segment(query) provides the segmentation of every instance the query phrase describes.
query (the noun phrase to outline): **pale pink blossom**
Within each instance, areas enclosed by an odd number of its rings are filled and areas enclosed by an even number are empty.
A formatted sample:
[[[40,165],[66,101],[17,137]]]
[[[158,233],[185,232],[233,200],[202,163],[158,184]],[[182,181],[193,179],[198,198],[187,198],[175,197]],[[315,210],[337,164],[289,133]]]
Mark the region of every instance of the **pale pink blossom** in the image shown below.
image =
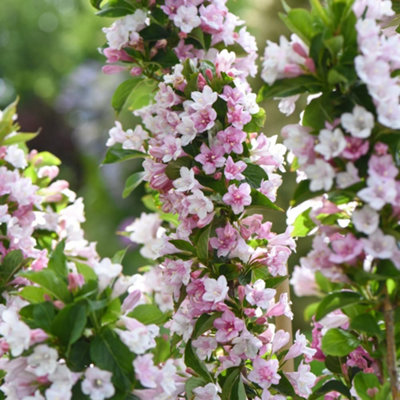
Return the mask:
[[[153,354],[146,354],[142,356],[137,356],[133,362],[134,370],[135,368],[135,373],[137,377],[142,385],[148,388],[157,388],[158,369],[154,366],[153,359]]]
[[[246,296],[246,300],[252,305],[266,309],[270,306],[271,300],[273,300],[276,293],[276,289],[265,288],[265,283],[263,280],[259,279],[251,285],[246,285],[245,290]]]
[[[243,172],[247,167],[246,163],[240,160],[235,163],[232,158],[233,157],[229,156],[226,161],[224,172],[225,177],[229,180],[242,180],[246,177],[240,172]]]
[[[367,180],[367,187],[359,191],[357,194],[360,198],[369,204],[369,206],[376,210],[382,209],[385,204],[389,203],[393,203],[395,199],[397,194],[395,181],[393,179],[373,176],[370,176]]]
[[[219,342],[224,343],[229,341],[238,336],[239,332],[243,330],[245,326],[243,321],[235,316],[233,312],[229,310],[223,312],[221,317],[214,320],[213,326],[217,329],[216,336],[216,340]]]
[[[314,163],[306,166],[305,170],[307,177],[311,180],[310,185],[310,190],[313,191],[323,190],[327,191],[332,188],[333,180],[335,174],[334,170],[330,164],[320,159],[316,159]]]
[[[336,235],[334,239],[331,240],[332,253],[328,260],[338,264],[348,262],[346,263],[351,263],[356,257],[362,253],[363,249],[363,243],[359,240],[354,237],[355,236],[350,233],[344,236],[340,235]]]
[[[337,128],[332,131],[327,129],[321,130],[318,137],[319,143],[315,147],[315,151],[321,154],[326,159],[324,160],[329,160],[340,155],[347,145],[345,138],[341,129]]]
[[[248,378],[249,380],[258,384],[264,389],[269,388],[273,383],[274,385],[278,384],[281,378],[278,372],[279,367],[279,363],[277,359],[266,360],[262,358],[258,357],[253,361],[253,370],[249,373]]]
[[[251,189],[250,185],[246,183],[242,183],[238,188],[235,184],[228,186],[228,192],[224,195],[222,199],[224,203],[232,207],[232,211],[236,214],[240,214],[244,209],[244,207],[250,205],[252,200],[250,195]]]
[[[111,382],[112,373],[108,371],[100,369],[95,366],[86,369],[85,374],[85,378],[81,384],[82,392],[87,395],[93,400],[103,400],[109,398],[113,396],[115,392],[115,388]]]
[[[246,133],[240,129],[236,128],[232,126],[230,126],[224,130],[217,133],[217,137],[221,146],[225,149],[225,153],[229,153],[233,152],[239,154],[243,154],[243,143],[246,138]]]
[[[200,16],[199,18],[198,13],[197,7],[193,6],[188,6],[180,5],[177,11],[173,18],[174,24],[181,29],[182,32],[189,33],[195,28],[201,24]]]
[[[394,237],[390,235],[386,235],[379,229],[378,229],[373,233],[366,239],[361,239],[362,243],[363,243],[365,252],[375,258],[386,259],[390,258],[397,247],[396,242]]]
[[[363,208],[355,210],[352,215],[352,221],[356,229],[361,232],[369,235],[376,231],[379,225],[379,214],[375,210],[370,207],[366,205]]]
[[[200,336],[200,337],[192,342],[198,356],[201,360],[205,360],[210,358],[212,353],[217,347],[218,344],[216,338],[211,336]]]
[[[314,374],[310,372],[310,365],[301,362],[298,368],[297,372],[287,372],[286,375],[290,381],[294,388],[297,394],[303,397],[307,398],[312,393],[312,389],[315,383],[317,378]]]
[[[353,109],[352,113],[346,113],[342,114],[341,119],[341,123],[344,129],[351,133],[353,137],[361,138],[365,138],[369,137],[374,126],[374,118],[373,114],[369,112],[362,106],[356,105]]]
[[[221,146],[213,146],[209,149],[205,143],[203,143],[200,148],[200,153],[195,158],[195,160],[202,164],[203,169],[206,174],[211,174],[215,172],[217,168],[219,168],[225,165],[224,151]]]
[[[211,383],[208,383],[208,384],[202,387],[198,387],[192,390],[195,395],[194,400],[220,400],[220,396],[216,393],[218,393],[218,388],[215,384]]]
[[[186,167],[181,167],[180,170],[180,177],[173,181],[174,188],[178,191],[183,192],[191,190],[197,186],[198,186],[198,183],[194,176],[194,170]]]
[[[358,182],[360,182],[360,179],[358,174],[358,170],[352,162],[348,162],[346,165],[346,171],[338,173],[336,177],[336,180],[338,188],[345,188],[350,186]]]
[[[307,359],[311,360],[314,355],[316,352],[316,350],[309,347],[307,347],[307,340],[304,334],[301,334],[299,330],[296,333],[296,335],[294,343],[289,349],[289,350],[284,359],[285,360],[298,357],[300,355],[304,355]]]
[[[202,191],[196,189],[191,192],[194,193],[186,198],[189,204],[188,210],[190,214],[196,215],[201,219],[206,218],[207,214],[212,212],[214,208],[213,204],[209,198],[204,195]]]
[[[217,253],[218,257],[224,257],[228,255],[235,247],[239,238],[239,234],[237,230],[228,222],[224,228],[216,228],[217,237],[212,237],[210,240],[210,245],[215,249],[217,249]]]
[[[258,352],[262,346],[262,341],[252,334],[246,329],[243,329],[240,335],[232,340],[233,347],[231,351],[234,354],[239,356],[243,359],[253,359],[257,356]]]
[[[205,292],[202,297],[204,301],[216,303],[224,301],[227,295],[229,289],[227,285],[227,281],[224,275],[222,275],[216,280],[212,278],[205,278],[204,283]]]

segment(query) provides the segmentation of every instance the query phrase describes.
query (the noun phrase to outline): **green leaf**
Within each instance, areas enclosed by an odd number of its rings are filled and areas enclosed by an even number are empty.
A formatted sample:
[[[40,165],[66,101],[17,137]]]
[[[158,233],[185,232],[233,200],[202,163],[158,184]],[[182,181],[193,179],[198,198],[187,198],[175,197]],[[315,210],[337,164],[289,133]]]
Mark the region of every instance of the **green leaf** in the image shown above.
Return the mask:
[[[232,398],[233,390],[234,386],[239,379],[240,381],[240,368],[236,367],[232,367],[228,369],[227,368],[226,377],[222,387],[221,400],[229,400]]]
[[[207,384],[207,381],[200,377],[190,377],[187,381],[186,379],[185,388],[185,393],[187,397],[187,398],[191,399],[193,396],[193,389],[204,386]]]
[[[197,249],[197,254],[200,260],[206,262],[207,262],[209,254],[208,245],[209,247],[209,239],[211,228],[211,224],[204,229],[200,235],[196,245]]]
[[[106,325],[112,323],[113,323],[118,320],[121,315],[121,303],[120,299],[117,297],[108,303],[106,310],[101,319],[101,323],[102,325]]]
[[[126,101],[126,105],[130,111],[133,111],[144,107],[148,105],[153,99],[155,94],[155,90],[158,85],[157,81],[147,78],[145,79],[141,79],[129,96]]]
[[[48,293],[52,295],[63,302],[68,303],[71,298],[71,294],[68,289],[66,281],[57,275],[53,270],[48,268],[38,271],[32,271],[21,274],[24,277],[37,284],[41,286],[48,291]]]
[[[311,207],[310,207],[299,215],[297,217],[295,220],[294,225],[293,223],[294,228],[291,234],[294,237],[304,237],[308,235],[310,231],[316,227],[316,225],[312,220],[309,214],[312,209]]]
[[[244,384],[240,376],[239,378],[235,383],[232,389],[232,395],[231,399],[234,400],[247,400],[246,392]]]
[[[252,187],[251,193],[252,201],[251,206],[247,207],[246,206],[246,210],[251,207],[258,206],[260,206],[268,208],[273,210],[280,211],[282,212],[283,210],[270,200],[264,194],[253,188]]]
[[[146,27],[140,31],[140,36],[146,41],[156,41],[160,39],[165,39],[169,36],[167,30],[158,24],[157,23],[153,23]]]
[[[44,152],[40,152],[34,157],[32,161],[34,165],[47,166],[53,166],[53,165],[57,166],[61,164],[61,160],[57,157],[49,152],[45,151]]]
[[[2,144],[7,146],[10,145],[15,144],[24,143],[33,139],[39,134],[39,132],[33,133],[24,133],[18,132],[18,133],[12,136],[6,137]]]
[[[380,329],[378,324],[375,318],[370,314],[361,314],[351,319],[350,328],[359,331],[367,333],[370,336],[380,336],[382,332]]]
[[[113,95],[111,103],[114,110],[119,113],[125,108],[127,99],[130,95],[134,89],[141,80],[143,78],[135,77],[121,83],[116,90]]]
[[[5,285],[15,278],[16,273],[23,267],[24,263],[24,258],[21,250],[13,250],[6,254],[0,267],[0,281],[2,285]]]
[[[45,296],[47,293],[47,291],[41,287],[33,286],[25,286],[18,294],[19,296],[28,301],[31,303],[40,303],[44,301],[45,300]]]
[[[94,7],[98,9],[100,9],[100,6],[103,1],[104,0],[90,0],[90,4]]]
[[[271,385],[282,394],[288,396],[295,396],[295,393],[293,388],[290,382],[283,373],[284,372],[279,372],[279,374],[281,377],[278,384],[276,385]]]
[[[51,331],[51,325],[53,321],[55,314],[55,307],[51,302],[47,301],[40,303],[27,305],[20,310],[20,314],[23,320],[32,328],[40,328],[47,332]]]
[[[122,249],[118,251],[114,254],[112,258],[112,262],[115,264],[122,264],[123,261],[126,255],[128,248],[127,246],[125,249]]]
[[[179,63],[179,60],[176,55],[174,51],[168,48],[166,48],[158,51],[158,52],[152,59],[152,61],[159,63],[162,67],[163,68],[169,68]]]
[[[192,335],[192,339],[196,339],[205,332],[213,328],[213,324],[215,320],[216,319],[222,314],[218,312],[211,314],[204,314],[200,316],[196,322]]]
[[[56,247],[52,254],[51,255],[50,260],[49,258],[48,268],[52,270],[57,274],[62,276],[63,277],[68,277],[67,258],[64,253],[65,245],[65,240],[62,240]]]
[[[325,128],[325,121],[331,121],[333,110],[333,97],[329,94],[327,95],[323,95],[319,97],[314,99],[306,106],[302,119],[302,125],[311,127],[313,130],[318,131]]]
[[[379,389],[381,385],[378,378],[375,374],[370,374],[359,372],[355,376],[353,382],[355,388],[357,393],[362,400],[370,400],[372,396],[368,394],[368,389],[378,388]]]
[[[308,400],[316,400],[322,396],[333,391],[341,393],[349,399],[351,399],[351,395],[349,390],[342,382],[334,380],[329,380],[331,381],[326,382],[319,388],[310,396],[309,395]]]
[[[252,118],[250,122],[243,127],[243,131],[246,132],[252,133],[253,132],[258,132],[264,127],[266,118],[266,113],[264,109],[260,107],[260,109],[257,113],[252,115]]]
[[[156,347],[153,349],[154,359],[154,364],[157,364],[165,362],[170,358],[171,354],[171,344],[170,339],[168,336],[166,339],[162,337],[156,337],[155,339],[156,343]]]
[[[291,9],[287,15],[280,15],[282,19],[287,26],[291,31],[295,33],[301,38],[308,44],[309,44],[316,31],[315,31],[313,18],[310,12],[304,9],[296,8],[298,9]]]
[[[86,306],[82,303],[66,305],[57,315],[52,322],[51,326],[51,330],[53,334],[57,336],[63,344],[69,346],[77,341],[81,336],[86,326],[87,317],[86,314]]]
[[[256,189],[260,188],[261,182],[262,180],[266,181],[268,180],[268,176],[264,170],[264,169],[259,166],[259,165],[251,163],[246,163],[247,165],[246,169],[241,173],[246,177],[247,184],[248,182],[252,188]]]
[[[71,346],[68,358],[67,359],[68,366],[71,370],[75,372],[79,372],[83,370],[90,365],[91,360],[90,359],[90,343],[88,339],[83,337],[76,342]]]
[[[132,382],[134,378],[133,363],[133,354],[127,346],[123,343],[115,332],[108,328],[105,328],[100,334],[95,337],[90,346],[90,353],[92,361],[95,365],[101,369],[107,370],[113,373],[112,381],[115,387],[126,392],[131,391],[132,386]]]
[[[258,94],[257,101],[260,102],[263,100],[272,98],[277,97],[287,97],[306,92],[313,93],[318,93],[322,87],[320,82],[314,77],[310,75],[302,75],[295,78],[277,80],[271,85],[264,85],[261,89]]]
[[[133,150],[129,150],[123,149],[121,144],[118,143],[108,149],[104,161],[103,159],[103,164],[108,164],[126,161],[127,160],[139,158],[144,158],[148,156],[144,153],[139,151]]]
[[[341,374],[343,373],[342,366],[342,362],[340,358],[327,355],[325,359],[325,364],[328,370],[332,372],[337,374]]]
[[[344,42],[344,39],[342,35],[338,35],[325,40],[324,41],[325,46],[326,46],[333,57],[337,57],[340,52],[342,51]]]
[[[98,279],[97,275],[93,269],[93,268],[86,264],[80,263],[75,263],[78,273],[80,273],[84,278],[86,283],[92,280],[95,281],[99,280]]]
[[[322,339],[322,351],[327,355],[337,356],[341,357],[347,355],[358,347],[361,343],[356,337],[349,332],[339,329],[335,328],[327,331]]]
[[[183,240],[175,239],[171,239],[170,238],[169,243],[173,244],[176,248],[183,251],[188,252],[192,254],[196,254],[196,249],[190,242]]]
[[[321,301],[316,312],[316,320],[319,320],[332,311],[337,309],[342,308],[351,304],[359,303],[363,299],[359,294],[355,292],[345,291],[341,291],[339,292],[335,292],[328,295]]]
[[[123,198],[127,198],[143,181],[145,174],[144,170],[133,174],[129,176],[125,183],[125,185],[122,196]]]
[[[121,17],[127,15],[132,14],[135,10],[129,3],[123,0],[118,0],[118,1],[117,5],[107,5],[95,14],[98,16],[115,18],[113,17]]]
[[[147,325],[150,324],[154,324],[159,325],[165,322],[168,317],[168,315],[164,313],[154,304],[142,304],[135,307],[133,311],[129,313],[129,316],[136,319],[140,322]]]
[[[189,340],[185,348],[184,359],[186,366],[192,369],[200,376],[206,380],[206,382],[212,382],[212,378],[209,371],[208,370],[204,363],[199,359],[197,355],[193,349],[191,340]]]
[[[178,179],[180,176],[180,170],[182,167],[186,167],[190,169],[192,165],[192,159],[189,157],[184,156],[186,157],[181,157],[176,160],[169,162],[165,171],[165,173],[169,179],[174,180]]]

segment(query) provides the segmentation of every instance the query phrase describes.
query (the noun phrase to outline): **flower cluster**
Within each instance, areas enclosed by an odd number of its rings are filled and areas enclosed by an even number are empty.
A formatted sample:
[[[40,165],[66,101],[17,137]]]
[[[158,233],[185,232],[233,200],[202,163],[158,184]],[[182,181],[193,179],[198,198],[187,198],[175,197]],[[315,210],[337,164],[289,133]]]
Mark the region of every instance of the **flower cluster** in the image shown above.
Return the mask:
[[[254,37],[249,34],[245,27],[240,27],[245,23],[227,9],[225,0],[214,2],[199,0],[182,1],[170,0],[162,3],[160,8],[153,1],[141,9],[139,5],[122,18],[117,20],[108,28],[104,28],[108,46],[103,51],[108,63],[102,70],[106,73],[115,73],[129,69],[131,76],[138,76],[142,73],[151,74],[156,66],[170,67],[187,59],[197,60],[204,59],[210,60],[216,65],[223,64],[225,70],[230,70],[237,76],[244,78],[248,75],[254,76],[258,70],[255,61],[257,57],[257,47]],[[231,50],[236,45],[242,49],[244,56],[238,56]],[[113,12],[112,6],[102,10],[104,16]],[[223,47],[222,58],[219,54],[218,47]]]
[[[386,129],[382,124],[393,129],[398,129],[398,78],[392,72],[398,69],[396,54],[400,35],[393,29],[384,29],[376,21],[385,21],[394,14],[390,1],[371,1],[357,0],[347,14],[330,6],[326,9],[314,5],[311,13],[305,12],[303,17],[315,21],[315,31],[311,32],[296,25],[296,11],[289,9],[287,19],[310,47],[315,67],[314,75],[302,80],[289,77],[280,81],[266,79],[264,94],[274,97],[298,95],[303,92],[310,94],[299,124],[286,125],[282,130],[283,141],[291,152],[293,170],[297,170],[299,186],[294,195],[293,203],[296,207],[289,211],[289,218],[293,225],[293,235],[298,236],[314,233],[311,251],[300,259],[300,266],[296,266],[291,280],[295,293],[300,296],[324,296],[307,315],[314,320],[313,341],[312,346],[316,351],[313,359],[323,362],[329,371],[314,394],[327,394],[328,398],[338,398],[342,395],[366,398],[378,395],[386,397],[391,387],[393,398],[397,398],[396,354],[393,350],[394,345],[392,307],[398,300],[398,291],[389,287],[385,279],[400,279],[399,247],[397,243],[399,228],[399,216],[398,203],[400,192],[396,131]],[[325,46],[318,45],[322,31],[317,26],[324,26]],[[334,388],[333,377],[336,373],[341,375],[340,383]],[[292,65],[288,57],[280,69],[285,72],[285,64]],[[344,344],[339,350],[335,344],[340,340]],[[381,357],[385,357],[388,367],[383,367]],[[334,15],[334,21],[329,20],[329,15]],[[274,48],[269,43],[267,49]],[[293,90],[288,89],[292,82]]]
[[[121,262],[124,254],[117,254],[113,260],[98,257],[94,244],[85,239],[81,224],[84,220],[83,202],[69,189],[66,181],[57,180],[59,159],[49,153],[32,151],[27,154],[24,142],[36,135],[19,133],[15,115],[15,103],[0,114],[1,144],[0,151],[1,229],[2,233],[0,245],[1,261],[0,351],[1,355],[0,366],[4,377],[0,389],[8,399],[70,399],[79,396],[98,400],[130,394],[136,381],[133,371],[133,357],[156,347],[159,326],[141,322],[149,309],[153,307],[135,284],[139,276],[124,276]]]
[[[308,364],[301,363],[297,370],[282,375],[283,364],[312,350],[308,348],[304,335],[298,333],[295,343],[290,347],[290,333],[275,327],[274,318],[280,316],[293,317],[287,292],[277,293],[276,286],[286,279],[288,258],[295,246],[289,230],[279,235],[271,231],[272,225],[267,219],[270,210],[280,210],[274,203],[282,180],[279,172],[284,170],[285,146],[259,132],[264,122],[264,114],[244,77],[254,74],[255,42],[243,27],[237,33],[235,28],[241,24],[237,17],[228,12],[224,2],[166,2],[159,7],[149,8],[147,27],[139,31],[145,46],[153,46],[148,57],[139,63],[145,76],[158,81],[152,103],[140,108],[130,106],[143,123],[133,129],[124,130],[119,122],[110,131],[106,161],[143,157],[143,172],[136,173],[137,180],[144,180],[155,199],[157,214],[143,215],[126,228],[126,233],[132,241],[142,244],[141,254],[158,262],[137,283],[148,291],[162,312],[170,314],[161,329],[167,331],[172,339],[171,357],[158,366],[151,354],[140,355],[134,362],[136,375],[144,389],[133,392],[141,398],[176,398],[180,395],[194,396],[196,400],[228,398],[232,393],[252,390],[251,398],[280,398],[282,380],[291,381],[291,393],[307,398],[315,381]],[[171,48],[169,35],[167,41],[154,43],[148,37],[148,32],[154,30],[154,20],[161,9],[168,17],[168,32],[174,36],[178,27],[179,43],[174,49],[178,61],[160,76],[153,69],[151,60]],[[173,358],[186,364],[190,376],[177,375]],[[229,47],[237,43],[249,54],[244,58],[238,57]],[[119,103],[118,89],[114,103]],[[218,51],[220,42],[226,47]]]

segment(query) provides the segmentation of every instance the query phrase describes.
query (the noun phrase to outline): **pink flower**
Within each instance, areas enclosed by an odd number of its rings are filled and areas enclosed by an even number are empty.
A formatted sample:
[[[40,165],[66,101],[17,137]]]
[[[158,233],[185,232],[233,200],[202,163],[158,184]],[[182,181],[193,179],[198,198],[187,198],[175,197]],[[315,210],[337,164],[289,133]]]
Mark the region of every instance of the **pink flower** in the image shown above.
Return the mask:
[[[214,146],[208,149],[207,144],[203,143],[200,148],[200,153],[195,158],[195,160],[202,164],[204,172],[207,174],[211,174],[215,172],[217,168],[223,167],[225,163],[224,152],[223,148],[220,146]]]
[[[305,364],[304,365],[302,361],[298,368],[298,372],[289,372],[285,374],[294,387],[297,394],[303,397],[307,398],[312,392],[312,388],[316,381],[316,376],[310,372],[310,365]]]
[[[278,384],[281,378],[278,373],[279,363],[277,359],[266,360],[258,357],[253,361],[253,370],[248,374],[248,379],[260,385],[263,389],[267,389],[273,384]]]
[[[205,294],[204,292],[202,299],[205,301],[216,303],[224,301],[227,295],[228,291],[227,281],[224,275],[221,275],[217,280],[210,278],[206,278],[204,281]]]
[[[245,206],[250,205],[252,200],[250,195],[251,191],[250,185],[246,183],[242,183],[238,188],[235,184],[229,186],[228,191],[223,197],[222,199],[226,204],[231,206],[234,213],[237,214],[243,212]]]
[[[202,92],[197,91],[191,92],[191,96],[194,102],[189,103],[192,109],[197,111],[210,107],[214,104],[218,97],[218,94],[211,89],[207,84],[203,89]]]
[[[190,115],[194,123],[196,130],[200,133],[212,128],[214,126],[217,115],[216,111],[210,106],[208,106],[195,112],[191,114]]]
[[[210,358],[212,353],[217,347],[218,344],[216,339],[213,337],[202,336],[192,342],[197,354],[201,360],[204,360]]]
[[[290,334],[287,332],[281,329],[276,332],[273,338],[272,345],[272,352],[273,354],[280,350],[280,349],[288,344],[288,343],[290,339]]]
[[[374,233],[369,236],[368,239],[361,239],[363,245],[366,253],[370,255],[375,258],[386,259],[390,258],[394,252],[397,248],[396,242],[394,237],[390,235],[386,235],[378,228]]]
[[[302,354],[306,356],[307,359],[311,360],[314,355],[316,352],[316,350],[311,348],[307,347],[307,340],[305,336],[298,331],[297,330],[296,335],[295,341],[294,343],[290,348],[284,359],[284,360],[288,360],[289,359],[294,358]]]
[[[247,167],[246,163],[242,161],[234,162],[231,156],[229,156],[226,161],[224,173],[226,178],[229,180],[242,180],[245,178],[243,174],[241,174]]]
[[[254,305],[263,309],[267,309],[269,306],[271,301],[274,297],[276,293],[276,289],[271,289],[269,288],[265,289],[265,282],[259,278],[254,284],[250,285],[246,285],[245,291],[246,295],[246,300],[252,305]]]
[[[232,353],[238,355],[244,360],[249,359],[253,359],[256,357],[259,350],[262,346],[262,341],[252,334],[245,328],[240,335],[232,340],[232,344],[234,345],[232,349]]]
[[[191,5],[187,7],[183,5],[178,8],[173,20],[176,26],[181,29],[181,31],[185,33],[189,33],[195,28],[200,25],[201,21],[198,15],[198,11],[196,6]]]
[[[239,235],[238,231],[228,222],[224,228],[216,228],[217,237],[212,237],[210,240],[210,244],[213,248],[218,250],[217,253],[218,257],[224,257],[228,255],[230,251],[232,251],[236,246]]]
[[[85,282],[85,280],[82,274],[76,273],[72,273],[68,274],[68,280],[69,284],[68,285],[68,290],[71,291],[72,291],[78,288],[82,287]]]
[[[231,126],[222,131],[218,132],[217,137],[224,149],[226,153],[234,152],[238,154],[243,153],[243,147],[242,143],[246,140],[246,133],[241,130]]]
[[[395,181],[391,178],[387,178],[379,177],[374,175],[367,178],[367,187],[361,190],[357,193],[360,198],[369,204],[369,206],[376,210],[381,210],[386,203],[393,203],[395,199],[397,194],[396,189],[396,185]]]
[[[217,394],[218,390],[217,386],[216,385],[212,383],[208,383],[208,384],[202,387],[198,387],[192,390],[195,395],[194,400],[220,400],[220,396]]]
[[[144,354],[146,355],[136,357],[133,363],[136,375],[142,385],[148,388],[156,388],[157,384],[156,382],[158,375],[158,369],[154,366],[153,359],[153,354]]]
[[[223,30],[224,18],[226,11],[219,8],[215,4],[211,4],[206,7],[203,5],[199,8],[201,21],[201,28],[205,33],[215,34]]]
[[[331,241],[331,245],[333,252],[329,259],[331,261],[338,264],[348,262],[346,263],[351,263],[358,255],[362,253],[363,249],[363,243],[355,238],[351,233],[344,236],[338,235]]]
[[[223,343],[228,342],[239,335],[239,333],[244,327],[244,323],[241,319],[237,318],[233,312],[229,310],[223,312],[221,317],[216,319],[213,324],[217,331],[215,336],[218,342]]]
[[[394,165],[392,156],[389,154],[381,156],[372,155],[368,163],[368,173],[372,176],[388,179],[391,178],[395,178],[398,174],[398,170]]]
[[[368,152],[369,146],[369,142],[360,138],[348,136],[345,137],[347,144],[341,155],[343,157],[349,160],[354,161],[358,159],[363,155],[364,155]]]
[[[279,302],[270,308],[267,313],[267,317],[284,315],[289,318],[293,320],[293,314],[291,310],[290,309],[290,304],[288,301],[288,294],[283,292],[280,296],[280,298]]]
[[[209,198],[204,195],[202,191],[197,189],[192,191],[193,194],[187,197],[187,200],[189,204],[188,210],[190,214],[196,215],[201,219],[206,218],[207,214],[212,212],[214,208],[213,204]]]

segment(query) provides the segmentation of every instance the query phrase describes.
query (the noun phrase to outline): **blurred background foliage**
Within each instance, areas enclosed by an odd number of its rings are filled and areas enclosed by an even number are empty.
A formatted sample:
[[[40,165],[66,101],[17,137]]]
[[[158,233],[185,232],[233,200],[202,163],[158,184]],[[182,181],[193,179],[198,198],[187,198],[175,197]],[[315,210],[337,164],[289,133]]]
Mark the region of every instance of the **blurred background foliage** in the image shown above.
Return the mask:
[[[103,256],[111,256],[125,245],[114,233],[129,221],[145,210],[140,201],[145,191],[139,189],[126,199],[121,198],[125,178],[137,168],[139,164],[99,166],[104,155],[106,139],[115,119],[110,103],[113,92],[124,77],[102,75],[101,70],[103,58],[97,49],[105,43],[101,28],[111,24],[113,20],[96,17],[88,0],[0,0],[0,109],[19,95],[19,120],[23,130],[30,131],[41,130],[41,134],[30,144],[31,148],[51,151],[63,161],[61,177],[69,181],[72,189],[85,199],[87,221],[85,225],[88,239],[98,242],[98,251]],[[245,21],[251,33],[255,35],[261,53],[267,40],[278,41],[280,34],[289,34],[277,14],[283,10],[280,0],[228,0],[229,8]],[[266,135],[277,135],[283,125],[298,122],[298,111],[288,118],[279,113],[276,102],[271,101],[263,105],[267,110]],[[283,208],[287,208],[295,185],[295,175],[287,172],[277,200]],[[140,261],[138,251],[131,251],[125,267],[133,272]],[[284,215],[276,215],[274,219],[274,229],[279,232],[285,229]],[[304,299],[294,302],[295,311],[300,316],[305,306]],[[305,254],[310,241],[305,239],[299,243],[298,254]],[[306,6],[306,0],[292,0],[286,2],[293,7]],[[133,119],[128,115],[122,115],[125,128]],[[261,81],[253,80],[253,87],[256,92],[261,85]],[[297,261],[298,256],[291,258],[290,270]]]

